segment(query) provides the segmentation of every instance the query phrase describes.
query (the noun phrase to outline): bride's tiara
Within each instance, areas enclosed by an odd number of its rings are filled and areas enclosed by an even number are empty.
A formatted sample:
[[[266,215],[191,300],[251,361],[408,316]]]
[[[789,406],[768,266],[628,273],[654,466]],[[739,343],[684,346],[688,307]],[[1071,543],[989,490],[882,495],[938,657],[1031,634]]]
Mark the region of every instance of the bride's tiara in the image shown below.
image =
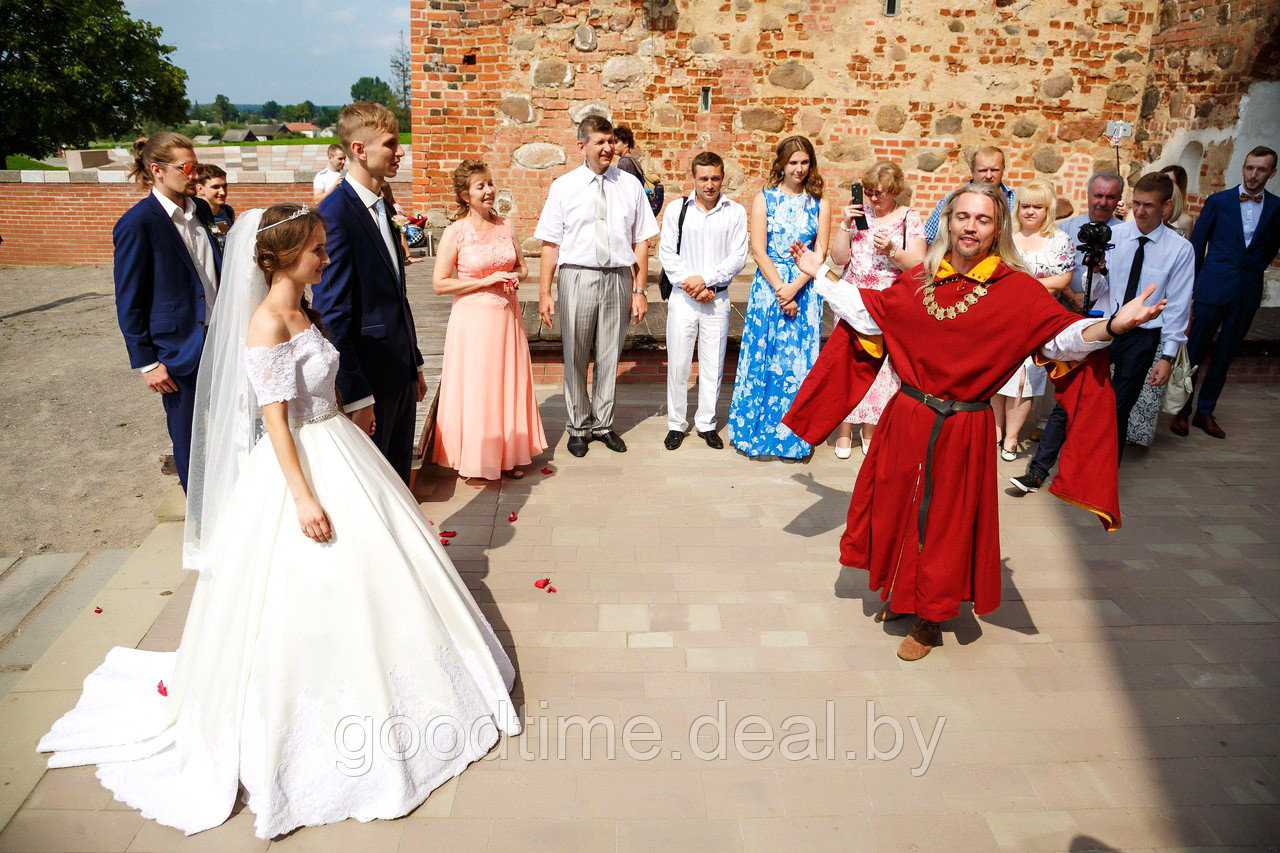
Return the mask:
[[[258,229],[256,233],[261,233],[264,231],[277,226],[301,217],[311,212],[311,208],[304,204],[296,212],[287,218]]]

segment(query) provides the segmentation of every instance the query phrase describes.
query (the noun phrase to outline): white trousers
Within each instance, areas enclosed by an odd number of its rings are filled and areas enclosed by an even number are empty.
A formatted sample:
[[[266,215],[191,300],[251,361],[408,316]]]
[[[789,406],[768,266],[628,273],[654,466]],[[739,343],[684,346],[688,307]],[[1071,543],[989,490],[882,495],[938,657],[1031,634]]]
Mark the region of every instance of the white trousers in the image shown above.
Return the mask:
[[[688,383],[695,346],[697,350],[699,367],[698,406],[695,416],[695,426],[698,431],[714,431],[716,424],[716,408],[721,384],[729,327],[730,305],[728,291],[721,292],[711,302],[699,303],[678,288],[674,288],[668,303],[666,336],[668,368],[667,385],[668,429],[683,432],[687,430]]]

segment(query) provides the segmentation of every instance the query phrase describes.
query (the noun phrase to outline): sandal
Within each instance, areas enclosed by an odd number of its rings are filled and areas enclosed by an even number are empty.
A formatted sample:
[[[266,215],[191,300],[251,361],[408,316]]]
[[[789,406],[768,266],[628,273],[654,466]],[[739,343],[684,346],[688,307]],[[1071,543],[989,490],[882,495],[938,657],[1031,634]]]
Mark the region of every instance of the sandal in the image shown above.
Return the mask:
[[[510,470],[503,472],[503,476],[504,476],[512,480],[521,480],[526,476],[525,472],[517,468],[514,468]]]

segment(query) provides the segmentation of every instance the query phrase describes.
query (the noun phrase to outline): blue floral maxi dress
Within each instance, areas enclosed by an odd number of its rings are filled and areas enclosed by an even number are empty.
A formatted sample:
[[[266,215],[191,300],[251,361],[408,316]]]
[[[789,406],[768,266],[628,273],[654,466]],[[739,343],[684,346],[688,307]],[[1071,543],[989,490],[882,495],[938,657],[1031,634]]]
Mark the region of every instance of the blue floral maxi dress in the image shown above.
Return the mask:
[[[822,301],[812,286],[807,286],[795,297],[799,311],[794,319],[784,316],[769,281],[757,270],[753,283],[745,319],[728,422],[728,435],[734,447],[752,457],[770,455],[787,458],[806,458],[813,448],[780,422],[816,359],[820,348]],[[812,248],[817,237],[820,201],[806,193],[795,198],[777,189],[765,189],[768,256],[784,282],[792,282],[799,273],[790,256],[789,247],[797,240]]]

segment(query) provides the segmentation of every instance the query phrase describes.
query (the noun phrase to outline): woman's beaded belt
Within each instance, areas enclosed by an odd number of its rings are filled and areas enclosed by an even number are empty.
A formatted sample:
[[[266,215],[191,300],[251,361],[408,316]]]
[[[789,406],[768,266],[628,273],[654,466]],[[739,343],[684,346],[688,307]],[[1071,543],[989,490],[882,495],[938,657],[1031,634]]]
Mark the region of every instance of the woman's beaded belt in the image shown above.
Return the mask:
[[[339,413],[338,408],[333,408],[306,418],[296,419],[290,419],[291,426],[298,427],[311,424],[320,423],[338,415]]]
[[[991,408],[990,402],[966,402],[944,399],[926,393],[912,386],[902,384],[899,389],[899,393],[924,404],[935,412],[935,420],[928,441],[924,474],[924,489],[917,517],[918,531],[918,546],[921,551],[924,547],[926,526],[932,491],[932,474],[934,449],[944,421],[953,414],[964,412],[980,412]]]

